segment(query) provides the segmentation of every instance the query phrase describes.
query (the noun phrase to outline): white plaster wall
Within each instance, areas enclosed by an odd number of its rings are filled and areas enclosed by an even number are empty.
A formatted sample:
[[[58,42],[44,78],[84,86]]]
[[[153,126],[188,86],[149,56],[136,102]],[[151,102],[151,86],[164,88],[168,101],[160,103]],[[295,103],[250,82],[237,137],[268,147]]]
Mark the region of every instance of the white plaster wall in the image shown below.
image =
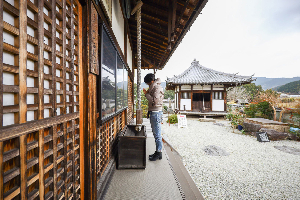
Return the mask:
[[[181,90],[191,90],[191,85],[182,85],[181,88]]]
[[[185,109],[187,110],[191,110],[191,99],[181,99],[180,102],[180,110],[184,110],[184,106],[182,105],[185,105]]]
[[[198,85],[193,85],[193,90],[211,90],[211,85],[202,85],[204,86]]]
[[[224,90],[224,85],[213,85],[213,90]]]
[[[130,41],[128,35],[127,36],[127,63],[131,71],[132,71],[132,49],[130,43]]]
[[[213,99],[212,102],[212,111],[224,111],[224,100],[219,100]]]
[[[124,21],[123,14],[121,9],[121,5],[119,4],[119,0],[113,0],[112,3],[112,25],[113,33],[114,33],[118,43],[120,47],[123,54],[124,54]]]
[[[14,113],[7,113],[3,114],[3,126],[5,126],[9,125],[14,124],[14,119],[15,121],[14,117]]]

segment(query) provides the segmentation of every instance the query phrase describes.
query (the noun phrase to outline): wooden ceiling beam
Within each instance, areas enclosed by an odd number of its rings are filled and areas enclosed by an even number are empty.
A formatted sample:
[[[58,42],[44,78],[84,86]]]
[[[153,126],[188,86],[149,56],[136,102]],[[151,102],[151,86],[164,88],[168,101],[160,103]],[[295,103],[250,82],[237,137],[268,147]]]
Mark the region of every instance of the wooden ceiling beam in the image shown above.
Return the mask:
[[[142,16],[148,18],[149,18],[158,22],[161,24],[165,24],[163,25],[167,26],[168,22],[156,16],[152,15],[148,13],[142,12]]]
[[[153,29],[149,28],[146,26],[142,26],[142,33],[143,35],[145,31],[147,34],[151,34],[153,37],[160,38],[163,40],[167,38],[167,35],[163,35],[159,34],[158,33],[153,31]],[[136,32],[136,29],[137,25],[135,24],[130,23],[130,26],[134,28],[131,28],[131,32]]]
[[[148,24],[148,26],[150,26],[154,27],[159,30],[165,32],[169,31],[168,30],[168,25],[164,25],[159,23],[153,23],[153,21],[146,19],[148,18],[143,18],[142,21],[142,26],[145,26],[143,25]]]
[[[152,46],[144,42],[142,42],[142,48],[150,49],[157,52],[164,52],[164,50],[160,48]]]
[[[150,60],[143,56],[142,55],[142,60],[150,65],[154,66],[157,65]]]
[[[142,55],[146,56],[147,55],[151,55],[152,57],[157,59],[157,60],[161,59],[161,58],[163,54],[161,53],[159,53],[155,51],[149,50],[151,49],[147,49],[143,48],[145,49],[142,48]]]
[[[181,0],[177,0],[177,4],[181,6],[185,7],[186,3],[188,0],[186,1]],[[188,3],[186,7],[187,8],[193,10],[195,9],[195,5],[191,4],[193,3]]]
[[[167,37],[167,29],[160,29],[160,27],[158,26],[156,26],[148,22],[148,23],[143,21],[142,19],[142,33],[144,29],[145,31],[145,29],[151,32],[157,36],[160,37]],[[136,24],[130,23],[130,25],[135,27],[136,29]]]
[[[148,2],[144,2],[143,9],[144,11],[144,9],[149,10],[155,10],[161,14],[165,14],[165,15],[167,19],[168,13],[168,7],[167,7],[160,5],[156,4],[158,3],[153,3],[153,1],[146,1]],[[181,12],[177,10],[176,12],[176,16],[177,14],[178,16],[182,13]]]
[[[144,42],[157,47],[160,48],[164,48],[162,49],[166,48],[167,45],[165,45],[154,42],[156,40],[152,40],[151,36],[149,41],[148,37],[149,38],[147,35],[142,35],[142,42]],[[136,36],[133,36],[133,38],[136,42]]]

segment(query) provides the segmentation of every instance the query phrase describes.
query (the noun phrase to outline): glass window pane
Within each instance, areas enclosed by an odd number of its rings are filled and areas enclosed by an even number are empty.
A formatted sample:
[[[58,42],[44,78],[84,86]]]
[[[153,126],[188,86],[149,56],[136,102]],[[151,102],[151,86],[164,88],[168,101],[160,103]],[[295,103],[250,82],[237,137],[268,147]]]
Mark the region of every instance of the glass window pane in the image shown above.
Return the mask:
[[[124,85],[123,83],[124,89],[124,107],[127,107],[128,105],[128,73],[125,67],[124,68]]]
[[[102,91],[102,117],[105,117],[115,113],[116,101],[115,103],[116,96],[115,87],[116,65],[116,52],[110,39],[105,31],[103,31],[103,57],[101,74],[102,78],[102,85],[101,83]]]
[[[181,99],[191,99],[191,93],[189,92],[182,92],[181,95]]]
[[[117,61],[117,110],[119,110],[123,108],[123,100],[124,90],[123,73],[123,64],[120,58],[118,56]]]

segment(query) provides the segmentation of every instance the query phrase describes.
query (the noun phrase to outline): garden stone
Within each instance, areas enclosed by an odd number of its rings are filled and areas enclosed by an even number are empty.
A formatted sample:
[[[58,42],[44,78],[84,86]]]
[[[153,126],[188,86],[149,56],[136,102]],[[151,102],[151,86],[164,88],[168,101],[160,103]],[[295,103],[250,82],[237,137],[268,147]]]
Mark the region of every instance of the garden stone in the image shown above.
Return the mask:
[[[208,145],[210,146],[206,146],[204,149],[205,153],[209,155],[216,156],[227,156],[230,154],[228,153],[223,149],[217,146],[213,145]]]
[[[288,138],[286,139],[293,140],[300,141],[300,137],[299,137],[292,133],[286,133],[288,134]]]
[[[261,125],[260,124],[256,124],[252,123],[244,122],[243,125],[245,131],[248,132],[257,132],[261,129]]]
[[[262,128],[258,131],[262,132],[266,132],[270,140],[275,141],[280,140],[284,140],[288,138],[289,136],[288,134],[283,132],[279,132],[273,129]]]
[[[274,146],[274,148],[275,148],[286,153],[297,155],[300,155],[300,149],[295,148],[286,146]]]

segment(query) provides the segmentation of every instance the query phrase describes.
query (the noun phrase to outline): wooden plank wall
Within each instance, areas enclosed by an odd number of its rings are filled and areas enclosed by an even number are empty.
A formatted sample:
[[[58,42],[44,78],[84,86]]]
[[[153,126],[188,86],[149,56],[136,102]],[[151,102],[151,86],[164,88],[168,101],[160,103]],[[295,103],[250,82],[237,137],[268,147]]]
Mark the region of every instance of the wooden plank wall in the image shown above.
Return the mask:
[[[80,199],[80,168],[84,165],[80,158],[79,111],[79,64],[81,57],[79,50],[81,28],[80,23],[81,4],[77,0],[8,0],[0,2],[0,35],[4,42],[0,44],[0,156],[0,199]]]

